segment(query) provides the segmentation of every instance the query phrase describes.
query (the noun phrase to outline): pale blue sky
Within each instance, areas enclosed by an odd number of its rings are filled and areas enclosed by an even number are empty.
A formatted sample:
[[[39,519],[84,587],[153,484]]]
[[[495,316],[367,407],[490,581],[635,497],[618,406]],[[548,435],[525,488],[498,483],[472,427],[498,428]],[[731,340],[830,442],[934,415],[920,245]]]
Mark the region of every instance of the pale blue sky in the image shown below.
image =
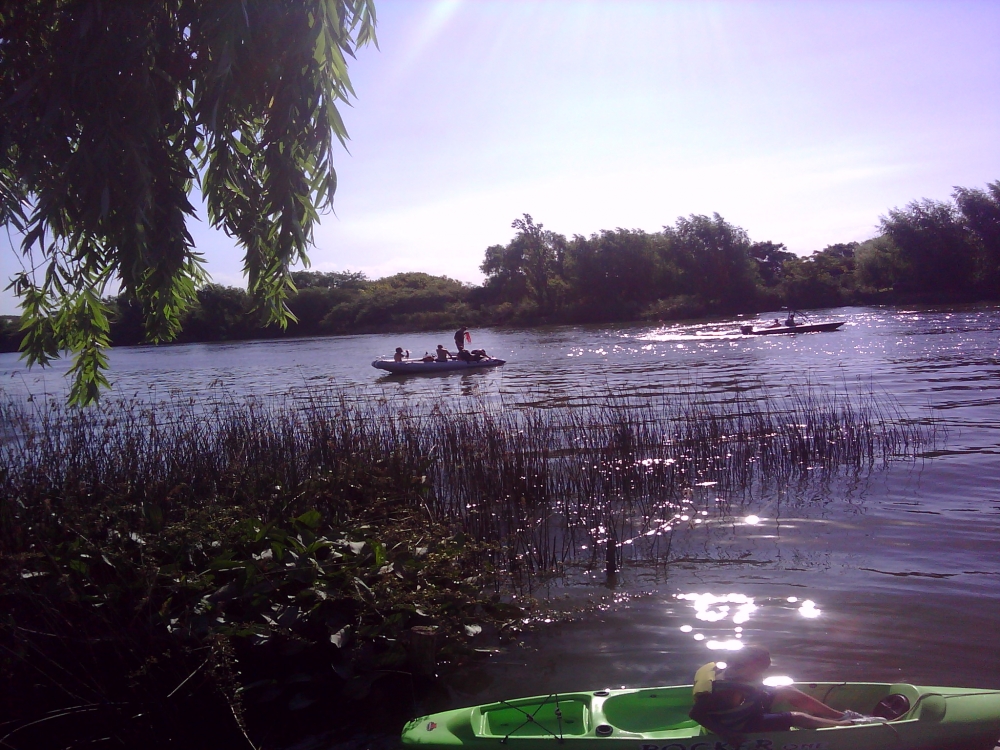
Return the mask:
[[[623,227],[656,231],[682,215],[718,212],[757,239],[781,242],[803,256],[829,244],[869,238],[886,210],[921,197],[947,199],[954,186],[979,187],[1000,177],[1000,6],[995,0],[935,2],[852,1],[700,2],[457,0],[377,0],[380,49],[365,49],[350,70],[359,99],[343,114],[353,140],[337,162],[339,185],[335,214],[324,217],[311,253],[314,271],[363,271],[372,278],[413,269],[478,283],[485,247],[511,240],[511,221],[526,212],[554,231],[570,235]],[[192,231],[216,282],[241,284],[240,253],[225,237],[201,224]],[[5,278],[16,262],[8,250],[2,256]],[[15,311],[9,294],[0,300],[0,313]]]

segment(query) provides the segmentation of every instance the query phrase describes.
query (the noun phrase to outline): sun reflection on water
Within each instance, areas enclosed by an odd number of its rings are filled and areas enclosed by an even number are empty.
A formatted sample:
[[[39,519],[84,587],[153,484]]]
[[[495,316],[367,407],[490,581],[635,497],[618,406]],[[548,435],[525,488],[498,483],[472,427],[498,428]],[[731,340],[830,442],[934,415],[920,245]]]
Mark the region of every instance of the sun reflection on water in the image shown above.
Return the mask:
[[[711,650],[717,650],[736,651],[743,648],[743,644],[740,640],[731,639],[722,641],[713,639],[706,643],[707,648]]]
[[[818,618],[821,614],[821,610],[817,609],[814,602],[810,600],[805,600],[799,608],[799,614],[804,617],[811,619]]]
[[[743,648],[744,627],[759,608],[755,598],[744,594],[734,593],[717,594],[692,592],[675,595],[677,599],[688,603],[694,611],[695,618],[704,624],[697,626],[681,624],[679,630],[705,645],[710,651],[736,651]],[[802,618],[815,619],[824,614],[811,599],[800,600],[795,595],[778,599],[765,598],[764,602],[797,612]],[[776,677],[772,679],[791,679],[784,677]]]
[[[731,612],[734,624],[741,624],[749,620],[751,613],[757,609],[753,598],[742,594],[727,594],[720,596],[693,593],[678,595],[678,599],[692,601],[696,618],[708,622],[717,622],[727,619]],[[738,605],[733,609],[732,604]]]

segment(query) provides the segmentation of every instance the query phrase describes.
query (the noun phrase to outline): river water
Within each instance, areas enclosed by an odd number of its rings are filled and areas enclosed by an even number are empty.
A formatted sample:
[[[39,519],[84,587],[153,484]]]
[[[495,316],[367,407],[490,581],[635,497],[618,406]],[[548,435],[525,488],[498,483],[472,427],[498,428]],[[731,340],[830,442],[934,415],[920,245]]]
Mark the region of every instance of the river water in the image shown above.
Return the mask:
[[[510,647],[453,677],[448,700],[453,706],[518,695],[608,687],[690,683],[694,669],[737,640],[764,644],[773,651],[774,671],[801,680],[862,680],[1000,688],[1000,335],[1000,307],[952,309],[846,308],[815,316],[848,320],[840,332],[747,338],[736,333],[739,320],[678,324],[473,331],[473,344],[509,361],[496,370],[409,378],[381,375],[369,362],[401,345],[415,354],[451,343],[451,332],[115,349],[110,358],[115,394],[146,399],[207,398],[216,393],[301,396],[329,387],[402,400],[446,399],[471,408],[485,400],[529,408],[575,406],[619,396],[663,398],[685,387],[723,395],[739,389],[751,394],[781,393],[790,385],[834,392],[864,387],[898,403],[909,417],[937,427],[937,443],[915,460],[899,461],[858,481],[808,486],[747,508],[760,522],[689,529],[684,544],[711,560],[727,545],[744,551],[722,563],[703,562],[624,570],[613,586],[600,576],[535,592],[565,602],[568,620],[524,634],[522,647]],[[45,371],[23,369],[14,355],[0,355],[0,387],[15,400],[65,394],[65,362]]]

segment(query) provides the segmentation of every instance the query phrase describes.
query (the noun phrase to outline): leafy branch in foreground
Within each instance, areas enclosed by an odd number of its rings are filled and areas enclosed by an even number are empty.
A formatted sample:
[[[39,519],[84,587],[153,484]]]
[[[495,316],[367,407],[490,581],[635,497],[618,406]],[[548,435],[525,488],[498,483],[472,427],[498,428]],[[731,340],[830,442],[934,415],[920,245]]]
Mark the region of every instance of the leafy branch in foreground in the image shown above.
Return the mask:
[[[292,316],[284,303],[293,287],[289,267],[296,262],[308,263],[306,252],[320,211],[331,207],[335,191],[334,138],[344,145],[348,135],[336,105],[354,96],[345,60],[376,37],[373,0],[154,0],[143,3],[104,3],[97,0],[29,0],[0,6],[0,221],[20,233],[22,268],[9,285],[22,300],[25,360],[43,365],[66,349],[74,355],[72,403],[94,402],[103,387],[109,311],[101,299],[116,286],[141,305],[146,336],[155,343],[175,337],[183,314],[207,276],[186,224],[196,213],[188,198],[199,179],[211,222],[243,245],[249,290],[269,321],[285,325]]]

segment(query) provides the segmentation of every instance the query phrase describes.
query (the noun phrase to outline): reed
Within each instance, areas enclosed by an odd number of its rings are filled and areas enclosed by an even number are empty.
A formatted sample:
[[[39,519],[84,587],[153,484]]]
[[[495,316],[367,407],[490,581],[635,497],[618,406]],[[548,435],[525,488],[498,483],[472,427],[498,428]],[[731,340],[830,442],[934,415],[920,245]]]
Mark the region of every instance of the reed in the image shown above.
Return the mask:
[[[799,479],[869,471],[897,458],[912,458],[937,438],[934,426],[909,419],[891,398],[870,389],[828,391],[806,386],[788,388],[778,396],[758,385],[752,398],[738,390],[723,397],[690,387],[654,400],[606,396],[580,408],[536,408],[479,402],[460,411],[451,403],[415,404],[344,391],[324,391],[305,398],[178,400],[153,405],[135,400],[108,401],[90,410],[72,410],[54,402],[31,410],[8,401],[0,405],[6,435],[0,446],[0,488],[4,495],[2,541],[9,550],[25,546],[24,526],[11,520],[65,496],[102,501],[112,495],[147,518],[161,516],[165,505],[229,504],[250,512],[271,512],[307,481],[355,465],[375,466],[390,481],[406,483],[420,476],[421,491],[396,501],[418,504],[435,519],[453,525],[475,539],[495,545],[496,568],[529,575],[550,572],[588,557],[611,536],[622,542],[647,537],[650,543],[627,545],[630,560],[656,560],[666,552],[661,540],[677,528],[695,486],[712,486],[724,497],[777,490]]]
[[[608,542],[616,549],[616,564],[668,562],[674,533],[688,524],[696,489],[709,486],[722,503],[700,512],[713,522],[730,512],[733,498],[771,494],[802,480],[827,481],[837,474],[858,476],[900,458],[912,458],[939,438],[934,427],[909,420],[890,397],[868,390],[825,392],[804,385],[774,397],[761,387],[751,401],[738,392],[723,399],[692,388],[655,400],[606,397],[603,402],[576,409],[481,409],[461,415],[442,407],[418,425],[403,421],[412,443],[435,457],[430,466],[435,492],[434,509],[478,539],[495,543],[494,566],[519,576],[560,571],[573,564],[599,568],[608,561]]]

